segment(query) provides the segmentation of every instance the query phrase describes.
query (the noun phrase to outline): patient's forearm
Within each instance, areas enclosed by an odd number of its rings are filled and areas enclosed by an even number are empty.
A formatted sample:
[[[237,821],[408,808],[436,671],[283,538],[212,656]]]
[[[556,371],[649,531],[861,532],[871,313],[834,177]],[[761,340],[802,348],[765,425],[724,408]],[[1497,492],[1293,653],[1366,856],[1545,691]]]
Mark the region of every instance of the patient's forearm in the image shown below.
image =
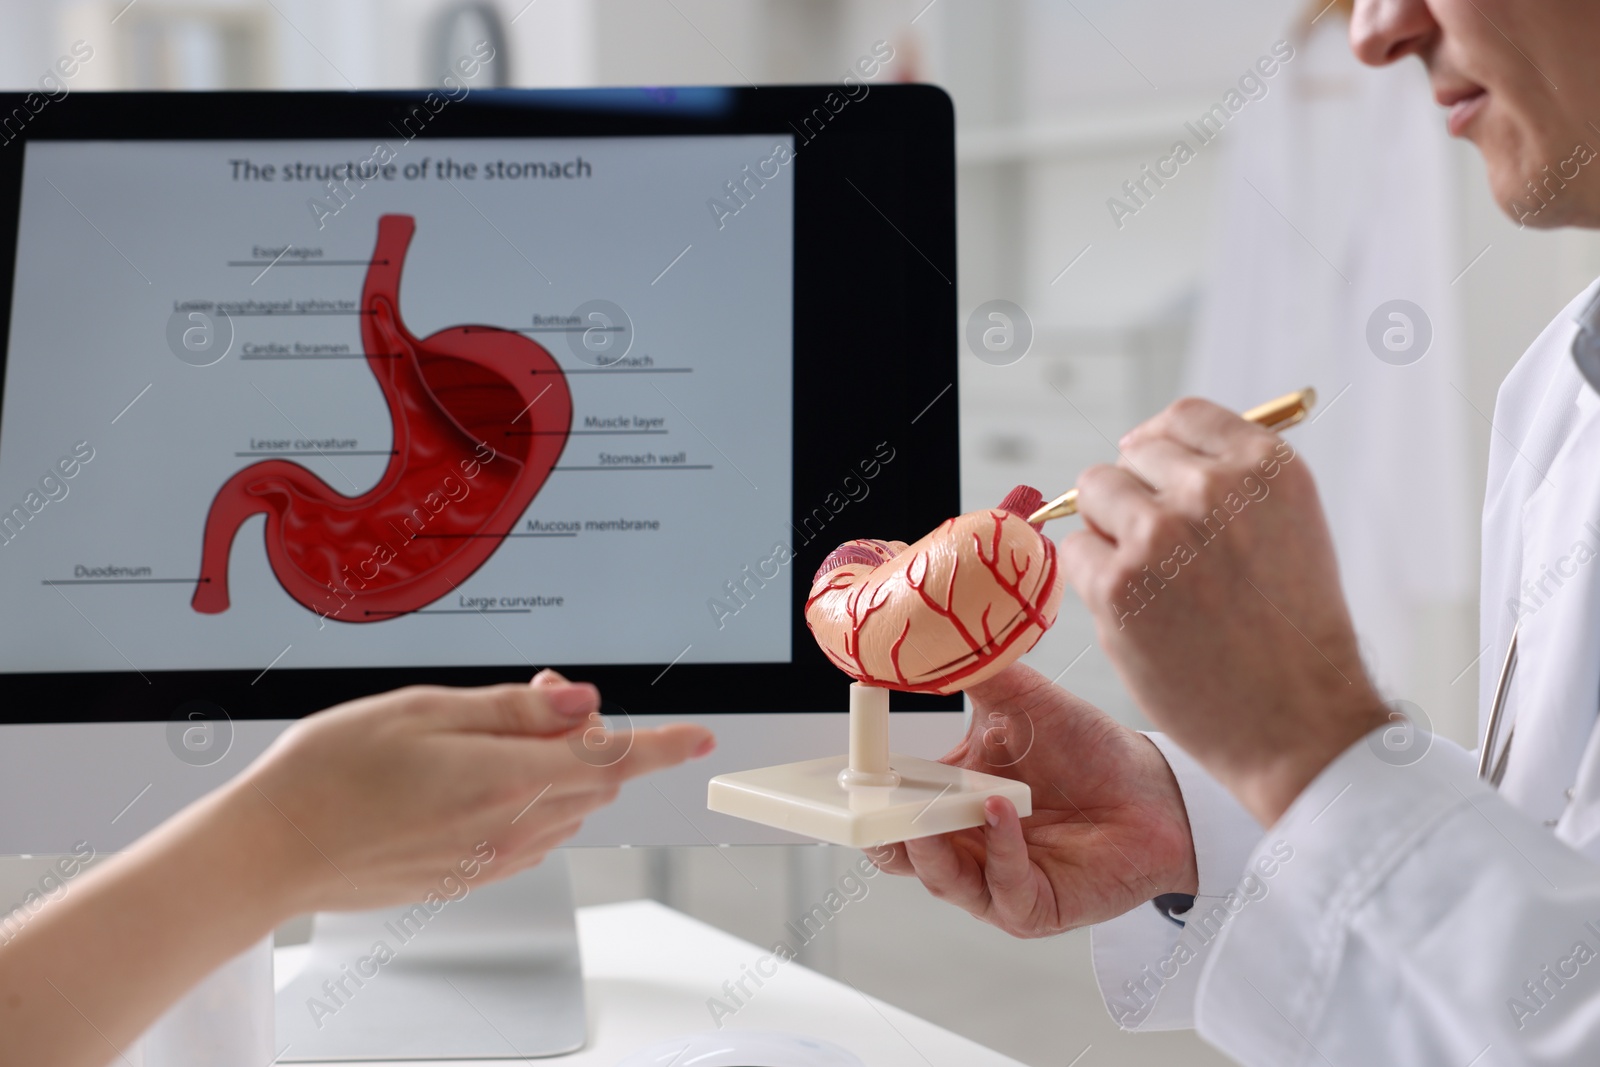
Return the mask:
[[[325,910],[357,910],[417,899],[485,845],[501,858],[482,876],[489,882],[533,865],[575,831],[584,816],[609,802],[622,781],[708,753],[715,739],[702,727],[676,723],[632,732],[626,756],[604,768],[575,757],[571,739],[600,705],[598,690],[545,671],[528,684],[456,690],[416,686],[352,702],[297,722],[248,770],[113,859],[70,883],[66,895],[32,915],[10,942],[0,945],[0,1067],[94,1067],[123,1061],[121,1051],[194,984],[295,914]],[[554,795],[528,814],[547,791]]]
[[[0,952],[0,1067],[92,1067],[127,1063],[123,1052],[176,999],[214,969],[266,935],[299,907],[283,887],[296,881],[285,877],[282,818],[246,786],[234,785],[202,800],[122,854],[101,864],[70,885],[66,895],[44,907]]]

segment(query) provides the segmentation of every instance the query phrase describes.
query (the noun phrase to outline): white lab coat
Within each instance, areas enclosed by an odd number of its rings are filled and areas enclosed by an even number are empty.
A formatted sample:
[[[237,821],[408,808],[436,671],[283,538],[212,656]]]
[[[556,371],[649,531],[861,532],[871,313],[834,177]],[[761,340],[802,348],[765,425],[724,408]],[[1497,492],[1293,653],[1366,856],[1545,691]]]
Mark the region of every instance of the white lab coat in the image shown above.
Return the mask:
[[[1477,781],[1475,756],[1437,737],[1420,760],[1402,767],[1379,758],[1381,734],[1353,746],[1320,775],[1266,834],[1197,765],[1165,738],[1156,738],[1178,777],[1194,832],[1201,892],[1182,929],[1146,905],[1093,930],[1094,965],[1110,1011],[1127,1028],[1162,1029],[1195,1025],[1206,1039],[1247,1065],[1406,1065],[1450,1067],[1600,1063],[1600,639],[1600,397],[1585,383],[1569,355],[1578,315],[1600,289],[1597,281],[1543,332],[1505,381],[1498,396],[1483,524],[1480,689],[1480,732],[1516,617],[1521,615],[1520,662],[1509,697],[1516,738],[1499,793]]]

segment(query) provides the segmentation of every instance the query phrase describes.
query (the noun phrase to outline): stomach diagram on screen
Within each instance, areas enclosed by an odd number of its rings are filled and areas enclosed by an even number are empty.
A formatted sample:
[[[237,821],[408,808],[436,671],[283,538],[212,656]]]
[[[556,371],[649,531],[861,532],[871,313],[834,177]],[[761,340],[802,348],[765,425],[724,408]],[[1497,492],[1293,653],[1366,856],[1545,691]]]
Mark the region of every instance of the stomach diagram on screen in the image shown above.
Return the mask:
[[[566,377],[547,349],[520,333],[484,325],[456,325],[419,340],[404,326],[398,300],[403,264],[417,223],[409,215],[386,215],[379,219],[376,245],[366,276],[361,303],[361,338],[366,361],[384,396],[392,426],[392,454],[377,485],[359,496],[344,496],[299,463],[268,459],[237,471],[216,493],[204,526],[200,579],[191,606],[199,613],[216,614],[229,610],[228,564],[237,531],[248,518],[264,513],[266,558],[283,589],[300,605],[325,617],[349,623],[379,622],[409,614],[449,594],[492,556],[544,485],[568,441],[573,401]]]

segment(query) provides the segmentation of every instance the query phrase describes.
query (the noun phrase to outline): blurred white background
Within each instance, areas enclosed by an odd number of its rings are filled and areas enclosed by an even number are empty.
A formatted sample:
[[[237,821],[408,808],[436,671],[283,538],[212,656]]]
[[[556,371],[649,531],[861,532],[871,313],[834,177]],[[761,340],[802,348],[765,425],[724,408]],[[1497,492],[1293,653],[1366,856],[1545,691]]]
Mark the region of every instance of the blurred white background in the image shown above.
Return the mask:
[[[1340,52],[1343,11],[1276,0],[520,0],[467,4],[426,0],[109,0],[0,0],[0,87],[30,89],[75,39],[95,49],[69,88],[378,88],[435,85],[458,41],[482,39],[486,19],[502,27],[506,46],[492,69],[512,85],[534,87],[836,81],[881,39],[897,52],[888,77],[943,85],[958,111],[960,314],[998,297],[1022,306],[1037,331],[1031,352],[1008,367],[961,355],[962,483],[967,507],[989,506],[1020,481],[1055,495],[1087,464],[1115,459],[1114,439],[1190,385],[1242,406],[1305,383],[1319,386],[1328,418],[1296,434],[1326,491],[1368,657],[1390,696],[1420,705],[1441,732],[1471,745],[1475,712],[1477,518],[1497,384],[1526,344],[1600,269],[1600,244],[1591,235],[1520,232],[1489,199],[1474,151],[1448,142],[1417,70],[1375,83]],[[1021,944],[884,877],[808,950],[811,964],[1034,1065],[1222,1062],[1189,1035],[1119,1035],[1095,995],[1084,933]],[[587,850],[574,857],[583,901],[653,895],[756,941],[770,942],[849,858],[829,848],[728,850]],[[1207,146],[1118,228],[1106,203],[1159,158],[1278,41],[1293,42],[1297,57]],[[1141,722],[1097,648],[1086,615],[1071,601],[1030,662],[1129,722]],[[1387,367],[1363,346],[1364,294],[1419,299],[1435,325],[1435,348],[1411,368]],[[1391,142],[1368,134],[1373,114],[1398,129],[1385,93],[1425,131]],[[1422,389],[1421,406],[1392,402]]]

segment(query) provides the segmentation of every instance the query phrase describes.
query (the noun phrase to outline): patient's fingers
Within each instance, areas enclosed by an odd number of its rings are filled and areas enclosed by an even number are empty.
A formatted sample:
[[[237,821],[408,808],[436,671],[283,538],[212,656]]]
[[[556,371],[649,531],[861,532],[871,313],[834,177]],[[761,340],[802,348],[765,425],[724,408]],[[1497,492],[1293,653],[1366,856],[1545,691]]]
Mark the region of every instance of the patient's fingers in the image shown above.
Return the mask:
[[[551,789],[542,789],[519,806],[514,802],[502,806],[496,814],[496,823],[502,819],[509,835],[515,838],[545,832],[547,825],[560,824],[582,819],[611,802],[608,792],[599,790],[559,796]]]
[[[616,772],[621,778],[630,779],[679,764],[690,758],[700,758],[710,753],[715,745],[714,735],[706,727],[688,723],[670,723],[656,728],[634,730],[631,735],[631,743],[626,754],[616,765]]]
[[[412,691],[421,705],[427,722],[437,730],[499,735],[507,737],[547,737],[568,732],[600,708],[599,690],[591,684],[559,681],[547,677],[536,685],[505,684],[473,689],[419,688]]]
[[[598,793],[606,804],[627,780],[707,755],[715,747],[715,736],[705,727],[688,723],[671,723],[647,729],[611,730],[593,720],[571,727],[564,736],[552,738],[496,738],[475,744],[470,753],[476,781],[501,785],[517,784],[528,798],[549,786],[547,800]]]

